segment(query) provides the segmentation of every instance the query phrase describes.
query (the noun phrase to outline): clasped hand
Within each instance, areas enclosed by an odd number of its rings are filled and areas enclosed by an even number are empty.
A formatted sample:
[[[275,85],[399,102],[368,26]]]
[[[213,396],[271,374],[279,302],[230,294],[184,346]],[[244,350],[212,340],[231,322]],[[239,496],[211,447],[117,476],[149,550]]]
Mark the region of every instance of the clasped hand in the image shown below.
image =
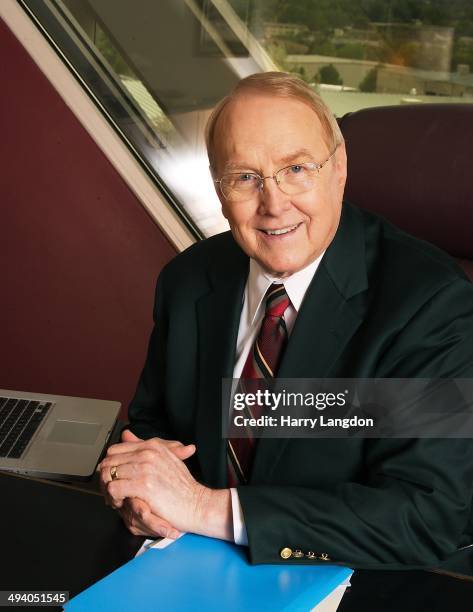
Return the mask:
[[[170,441],[157,438],[142,440],[126,429],[122,435],[122,443],[113,445],[109,448],[105,458],[98,467],[100,471],[100,484],[107,503],[119,511],[127,527],[136,535],[153,535],[176,538],[180,531],[197,531],[201,504],[206,488],[195,480],[183,461],[192,456],[196,449],[194,445],[184,445],[177,441]],[[116,467],[117,479],[111,480],[111,467]]]

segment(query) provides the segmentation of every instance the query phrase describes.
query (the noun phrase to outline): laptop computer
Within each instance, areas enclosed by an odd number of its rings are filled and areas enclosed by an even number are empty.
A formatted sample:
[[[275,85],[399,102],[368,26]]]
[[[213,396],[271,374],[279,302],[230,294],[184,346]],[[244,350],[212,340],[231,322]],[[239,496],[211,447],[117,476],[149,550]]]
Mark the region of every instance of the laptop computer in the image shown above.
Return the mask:
[[[0,389],[0,470],[58,480],[87,480],[93,475],[102,452],[110,436],[118,417],[120,406],[120,402],[22,392]]]

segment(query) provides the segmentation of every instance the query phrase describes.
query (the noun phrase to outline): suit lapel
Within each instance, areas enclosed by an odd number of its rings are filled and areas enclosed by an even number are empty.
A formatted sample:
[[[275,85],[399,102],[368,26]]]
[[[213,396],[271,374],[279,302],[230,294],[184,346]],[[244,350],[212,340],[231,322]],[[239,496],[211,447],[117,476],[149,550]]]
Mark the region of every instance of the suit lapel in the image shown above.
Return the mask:
[[[201,297],[197,303],[198,335],[199,340],[198,355],[198,401],[196,427],[196,440],[203,478],[206,483],[215,487],[225,487],[227,478],[226,471],[226,445],[222,435],[222,378],[232,378],[233,374],[235,351],[244,290],[248,273],[248,257],[235,246],[232,256],[223,257],[213,263],[209,273],[209,293]]]
[[[362,310],[354,297],[367,289],[367,280],[363,228],[357,211],[345,205],[339,228],[333,241],[326,253],[308,289],[289,340],[278,374],[278,378],[328,378],[333,371],[337,360],[363,320]],[[263,437],[258,444],[252,475],[251,482],[261,482],[269,477],[285,447],[289,439],[272,439]]]

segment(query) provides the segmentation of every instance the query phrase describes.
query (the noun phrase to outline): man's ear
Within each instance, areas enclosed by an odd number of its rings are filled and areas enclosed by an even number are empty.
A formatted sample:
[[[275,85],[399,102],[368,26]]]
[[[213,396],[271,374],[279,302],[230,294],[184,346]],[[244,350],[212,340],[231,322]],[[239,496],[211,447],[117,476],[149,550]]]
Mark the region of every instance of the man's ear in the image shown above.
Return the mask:
[[[217,172],[210,164],[209,169],[215,190],[218,198],[221,204],[222,213],[225,218],[228,219],[228,215],[226,212],[226,201],[222,194],[220,189],[219,184],[214,182],[218,177]]]
[[[345,143],[343,142],[339,144],[335,153],[335,161],[336,165],[337,181],[339,186],[343,190],[345,186],[347,175],[347,159]]]

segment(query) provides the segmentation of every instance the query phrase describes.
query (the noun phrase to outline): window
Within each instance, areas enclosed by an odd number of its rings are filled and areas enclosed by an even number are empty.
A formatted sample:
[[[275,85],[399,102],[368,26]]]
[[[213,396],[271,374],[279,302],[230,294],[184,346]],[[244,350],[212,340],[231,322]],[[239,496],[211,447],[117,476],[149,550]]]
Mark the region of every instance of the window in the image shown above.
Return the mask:
[[[368,106],[454,101],[473,102],[473,3],[467,0],[249,0],[63,0],[19,0],[43,30],[156,183],[198,238],[227,229],[211,179],[203,139],[204,125],[215,103],[226,94],[239,79],[255,72],[269,70],[286,70],[297,73],[319,92],[337,116]]]

